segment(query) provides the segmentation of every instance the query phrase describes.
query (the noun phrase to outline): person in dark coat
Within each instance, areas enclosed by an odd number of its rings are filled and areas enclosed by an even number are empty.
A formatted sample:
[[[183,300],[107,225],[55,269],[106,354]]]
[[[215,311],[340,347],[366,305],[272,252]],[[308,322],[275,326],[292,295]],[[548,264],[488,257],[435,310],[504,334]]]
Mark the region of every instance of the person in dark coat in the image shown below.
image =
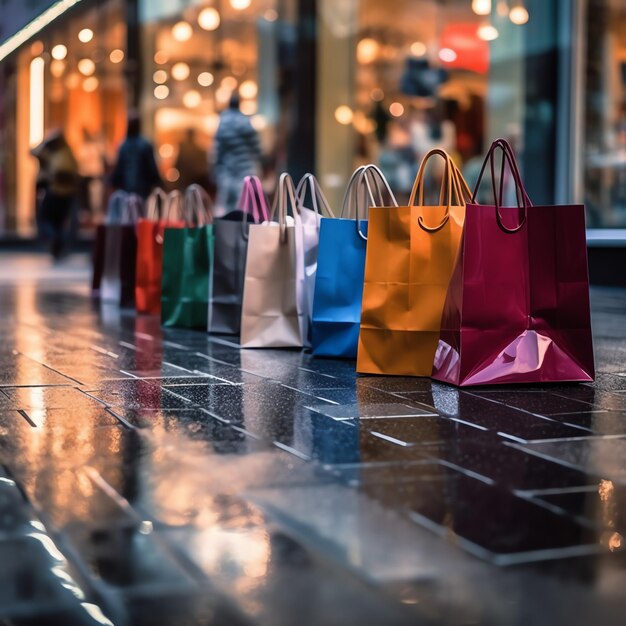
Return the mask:
[[[50,247],[50,251],[54,259],[58,260],[68,251],[72,235],[79,181],[77,162],[71,149],[61,131],[53,131],[49,137],[31,152],[39,160],[39,171],[37,179],[37,190],[39,201],[37,209],[37,220],[41,237]]]
[[[145,200],[154,188],[161,185],[161,179],[155,159],[153,146],[148,140],[141,136],[141,123],[138,114],[130,113],[128,121],[127,137],[120,147],[116,164],[112,173],[111,182],[114,188],[130,193],[137,194]]]
[[[219,125],[216,133],[214,145],[214,169],[217,186],[217,211],[222,214],[236,209],[239,196],[241,192],[243,180],[247,175],[259,175],[262,153],[258,135],[249,118],[240,111],[239,107],[240,103],[239,97],[236,93],[231,96],[228,108],[221,113]]]

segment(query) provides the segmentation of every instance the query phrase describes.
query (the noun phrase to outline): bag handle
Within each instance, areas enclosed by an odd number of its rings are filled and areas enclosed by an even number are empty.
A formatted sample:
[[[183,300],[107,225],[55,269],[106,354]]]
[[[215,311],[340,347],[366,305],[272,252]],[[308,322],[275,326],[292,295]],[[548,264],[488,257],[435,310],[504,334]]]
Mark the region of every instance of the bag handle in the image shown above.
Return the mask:
[[[156,186],[150,194],[146,201],[146,219],[153,221],[161,221],[167,201],[167,195],[162,188]]]
[[[128,202],[129,197],[127,193],[117,189],[109,198],[107,206],[107,212],[105,220],[105,224],[121,224],[123,221],[123,215],[125,207]]]
[[[114,224],[123,225],[136,223],[142,212],[142,200],[138,195],[118,190],[112,194],[109,199],[105,223],[110,225]]]
[[[358,167],[352,174],[345,191],[341,210],[340,217],[349,216],[353,205],[355,209],[355,222],[358,234],[362,239],[367,240],[367,236],[361,231],[361,219],[367,219],[368,207],[389,205],[385,200],[385,192],[392,206],[398,206],[397,201],[382,171],[375,164],[368,164]],[[360,217],[361,199],[366,201],[365,217]],[[377,192],[375,198],[373,189]],[[363,190],[363,195],[359,194]]]
[[[274,196],[270,219],[272,222],[277,214],[280,231],[280,242],[284,244],[287,240],[287,225],[288,203],[291,205],[292,213],[296,224],[301,223],[298,203],[297,203],[295,186],[292,177],[287,173],[281,173],[279,180]]]
[[[195,183],[186,188],[184,199],[184,208],[183,210],[185,222],[187,226],[202,226],[213,223],[213,207],[209,194],[199,185]]]
[[[418,221],[419,226],[427,232],[433,233],[439,231],[448,222],[450,215],[450,209],[454,202],[464,206],[471,197],[471,191],[460,171],[449,154],[444,150],[437,148],[430,150],[422,160],[409,199],[409,206],[414,206],[417,195],[418,199],[418,206],[424,206],[425,173],[427,164],[432,157],[439,156],[444,159],[444,174],[440,189],[439,206],[445,206],[445,213],[440,223],[433,227],[427,226],[420,214]]]
[[[297,186],[296,191],[297,205],[300,212],[304,206],[304,202],[306,198],[307,189],[309,189],[312,202],[312,208],[316,215],[317,226],[319,227],[320,218],[325,212],[327,217],[334,218],[334,215],[317,179],[312,173],[307,173],[302,177]]]
[[[252,214],[255,223],[259,223],[265,221],[269,221],[269,210],[266,198],[260,179],[256,176],[245,176],[239,202],[239,210],[246,214]],[[252,205],[252,213],[247,209]]]
[[[514,152],[508,141],[500,138],[493,141],[485,158],[478,177],[472,196],[472,202],[474,202],[482,181],[487,164],[489,162],[492,181],[492,186],[497,224],[506,233],[516,233],[523,227],[527,219],[528,207],[532,205],[524,186]],[[515,184],[516,192],[516,200],[518,209],[523,209],[523,216],[518,225],[512,228],[507,227],[503,222],[501,213],[504,185],[504,178],[506,165],[507,163]],[[500,189],[496,190],[495,165],[495,153],[499,148],[502,153],[502,159],[499,184]]]
[[[129,194],[125,208],[125,221],[122,223],[131,224],[136,224],[138,220],[142,215],[143,203],[141,197],[136,194],[132,193]]]
[[[172,211],[176,212],[178,219],[184,219],[184,198],[181,192],[176,189],[165,196],[165,203],[163,207],[161,220],[168,221],[172,221]]]

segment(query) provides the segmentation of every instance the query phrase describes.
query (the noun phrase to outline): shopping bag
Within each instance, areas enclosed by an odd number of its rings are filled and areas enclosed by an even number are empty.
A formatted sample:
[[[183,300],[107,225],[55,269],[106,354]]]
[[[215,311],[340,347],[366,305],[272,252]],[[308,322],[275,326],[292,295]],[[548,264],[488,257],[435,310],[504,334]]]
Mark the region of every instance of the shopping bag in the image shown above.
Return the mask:
[[[139,313],[144,313],[158,315],[161,309],[161,290],[163,242],[164,229],[169,228],[180,228],[184,226],[182,218],[182,195],[178,191],[170,193],[168,197],[162,189],[156,188],[146,200],[146,218],[140,218],[137,223],[137,255],[135,301],[136,308]]]
[[[296,230],[296,253],[298,257],[298,263],[304,267],[304,290],[306,315],[304,319],[305,327],[304,333],[306,346],[310,345],[311,322],[313,307],[313,302],[318,256],[319,234],[321,219],[324,215],[328,218],[333,218],[334,214],[314,174],[308,173],[301,178],[296,189],[297,208],[302,226]],[[305,206],[308,190],[311,208]]]
[[[227,334],[240,334],[241,314],[246,259],[248,244],[248,230],[250,222],[258,223],[269,220],[269,210],[261,182],[256,176],[247,176],[244,180],[238,210],[227,213],[224,217],[214,220],[213,227],[215,242],[214,264],[212,278],[212,293],[209,309],[208,332]]]
[[[585,220],[583,205],[533,206],[525,191],[513,151],[507,141],[499,139],[493,143],[487,155],[474,191],[475,197],[487,164],[491,173],[494,204],[489,206],[469,203],[466,210],[465,228],[457,262],[451,281],[443,313],[441,336],[434,361],[433,378],[460,386],[507,383],[532,383],[594,380],[594,367],[590,313]],[[517,207],[502,207],[505,165],[509,165],[517,197]],[[495,160],[497,151],[502,151],[499,191],[496,190]]]
[[[206,192],[198,185],[191,185],[186,191],[184,208],[185,224],[184,228],[168,228],[164,230],[161,296],[161,318],[163,326],[186,328],[206,329],[210,287],[210,274],[213,262],[214,242],[212,216],[208,208]]]
[[[357,371],[361,373],[396,375],[429,376],[438,342],[442,310],[461,235],[465,212],[465,202],[471,194],[461,174],[449,155],[444,150],[434,149],[427,154],[421,164],[411,194],[408,206],[370,208],[360,333],[357,360]],[[434,156],[442,157],[444,162],[438,206],[424,206],[424,189],[427,162]]]
[[[137,196],[118,191],[112,195],[106,217],[105,228],[104,263],[101,284],[100,297],[103,302],[116,303],[123,307],[134,307],[135,285],[135,277],[137,242],[135,227],[137,220],[141,214],[141,199]]]
[[[301,221],[293,181],[289,175],[284,173],[280,177],[271,212],[271,221],[250,225],[242,307],[241,332],[241,346],[245,348],[292,347],[302,347],[306,341],[307,315],[304,273],[304,265],[296,251],[296,237],[302,244]],[[293,215],[288,216],[289,207]]]
[[[398,205],[382,171],[372,164],[359,167],[353,174],[346,189],[339,218],[330,219],[322,218],[320,228],[317,270],[314,294],[312,320],[312,351],[315,356],[347,358],[356,358],[360,325],[367,239],[367,213],[370,206]]]

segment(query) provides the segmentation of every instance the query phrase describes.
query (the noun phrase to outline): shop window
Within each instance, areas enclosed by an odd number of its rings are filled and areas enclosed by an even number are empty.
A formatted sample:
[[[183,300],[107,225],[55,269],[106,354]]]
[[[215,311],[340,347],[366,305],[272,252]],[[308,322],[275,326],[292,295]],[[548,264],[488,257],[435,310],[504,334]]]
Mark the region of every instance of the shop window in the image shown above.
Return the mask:
[[[215,181],[212,175],[213,139],[219,123],[219,114],[228,104],[231,94],[239,93],[242,112],[249,116],[260,137],[265,156],[264,171],[269,175],[285,165],[278,148],[282,122],[278,65],[279,31],[286,15],[279,16],[277,0],[232,0],[196,2],[182,0],[176,3],[144,0],[141,4],[141,17],[143,28],[144,87],[141,105],[146,131],[154,142],[163,179],[172,188],[183,188],[192,183],[198,183],[215,193]],[[281,10],[290,3],[282,2]]]
[[[603,228],[626,228],[626,7],[623,2],[607,0],[589,0],[587,10],[587,57],[585,71],[586,86],[585,93],[585,119],[584,179],[585,197],[589,226]]]

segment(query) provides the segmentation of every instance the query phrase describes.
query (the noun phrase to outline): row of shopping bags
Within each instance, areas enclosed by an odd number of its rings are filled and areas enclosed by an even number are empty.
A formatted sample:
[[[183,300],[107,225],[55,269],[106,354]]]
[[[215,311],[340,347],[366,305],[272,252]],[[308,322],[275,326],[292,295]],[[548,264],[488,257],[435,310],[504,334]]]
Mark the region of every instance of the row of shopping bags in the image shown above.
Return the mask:
[[[310,347],[316,356],[356,358],[358,373],[424,376],[459,385],[593,380],[594,372],[590,324],[584,210],[582,206],[533,206],[524,188],[513,150],[505,140],[496,140],[489,150],[473,193],[449,154],[433,149],[422,162],[407,206],[399,206],[381,171],[373,164],[358,168],[349,181],[342,206],[336,218],[314,176],[306,175],[296,187],[288,173],[280,176],[271,211],[258,178],[245,179],[238,211],[213,220],[207,196],[197,187],[166,197],[158,192],[149,199],[147,216],[137,221],[135,286],[137,311],[156,313],[160,307],[164,325],[207,329],[212,332],[239,334],[242,348]],[[442,160],[440,198],[434,207],[425,205],[426,169],[433,158]],[[492,205],[478,205],[474,200],[487,167],[494,198]],[[515,206],[503,206],[507,180],[513,183]],[[136,213],[129,199],[125,209],[109,212],[132,220]],[[110,252],[133,256],[131,243]],[[497,152],[503,154],[499,176],[496,171]],[[130,293],[130,277],[121,295]],[[133,265],[118,261],[118,270]]]

